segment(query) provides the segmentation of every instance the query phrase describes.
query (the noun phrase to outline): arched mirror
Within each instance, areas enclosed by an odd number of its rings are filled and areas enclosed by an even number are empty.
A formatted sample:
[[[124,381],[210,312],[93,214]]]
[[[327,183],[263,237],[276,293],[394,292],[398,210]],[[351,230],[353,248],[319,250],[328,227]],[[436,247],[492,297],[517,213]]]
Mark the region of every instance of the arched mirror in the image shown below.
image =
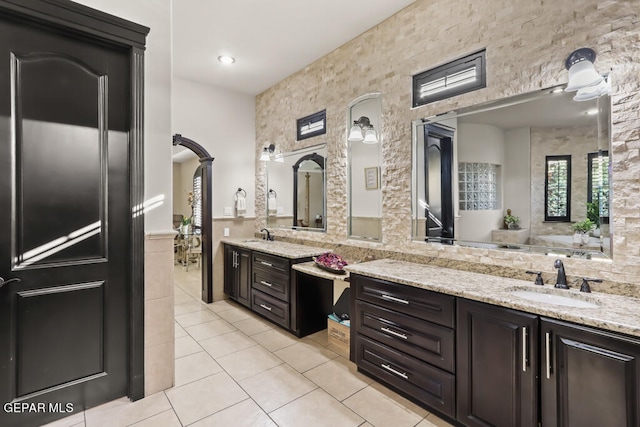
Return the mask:
[[[348,237],[366,240],[381,241],[382,235],[381,223],[382,211],[382,197],[380,167],[381,154],[380,146],[382,141],[381,126],[381,93],[371,93],[358,98],[349,104],[347,116],[348,170],[348,189],[349,201],[348,224]]]
[[[284,153],[277,161],[270,161],[267,166],[267,226],[278,228],[289,228],[313,231],[326,231],[326,203],[325,190],[326,184],[325,169],[327,149],[326,144],[316,146],[308,147],[297,151]]]

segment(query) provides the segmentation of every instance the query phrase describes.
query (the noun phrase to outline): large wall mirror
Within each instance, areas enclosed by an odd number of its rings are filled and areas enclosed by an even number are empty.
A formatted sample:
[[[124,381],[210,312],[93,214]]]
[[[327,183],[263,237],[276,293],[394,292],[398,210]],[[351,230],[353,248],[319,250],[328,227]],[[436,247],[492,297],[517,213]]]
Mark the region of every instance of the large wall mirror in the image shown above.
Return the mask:
[[[382,195],[380,169],[380,146],[382,141],[381,126],[381,93],[372,93],[360,97],[349,104],[347,116],[348,172],[348,198],[349,202],[348,223],[348,237],[365,240],[380,241],[381,237]]]
[[[267,166],[267,226],[271,227],[308,230],[313,231],[326,231],[326,199],[325,192],[326,184],[325,169],[327,150],[326,144],[320,145],[286,153],[269,162]]]
[[[574,93],[565,92],[559,86],[413,122],[413,240],[562,255],[592,259],[612,257],[609,221],[610,189],[610,97],[606,96],[583,102],[573,101]]]

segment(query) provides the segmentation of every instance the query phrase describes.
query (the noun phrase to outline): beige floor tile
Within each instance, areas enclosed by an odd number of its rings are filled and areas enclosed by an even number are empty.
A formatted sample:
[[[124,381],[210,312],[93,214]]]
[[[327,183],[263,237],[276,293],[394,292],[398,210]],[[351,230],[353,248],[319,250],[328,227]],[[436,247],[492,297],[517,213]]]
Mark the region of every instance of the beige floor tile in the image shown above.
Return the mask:
[[[208,309],[216,313],[229,310],[231,309],[235,309],[240,308],[238,304],[228,299],[217,301],[206,305]]]
[[[312,340],[317,343],[325,347],[329,344],[328,339],[328,334],[327,329],[323,329],[323,330],[317,332],[309,335],[304,338],[304,340]]]
[[[343,427],[354,426],[360,426],[365,420],[323,391],[318,389],[269,414],[279,427],[294,427],[303,426],[307,427],[322,426],[339,426]]]
[[[187,295],[185,291],[180,287],[176,285],[174,285],[174,296],[183,295]]]
[[[84,415],[84,411],[81,411],[74,414],[53,422],[44,425],[44,427],[71,427],[75,426],[79,424],[84,424],[85,417]]]
[[[131,403],[128,398],[124,397],[85,411],[85,423],[87,427],[103,427],[126,426],[137,422],[171,409],[171,405],[163,392],[160,392]]]
[[[195,312],[175,316],[175,320],[184,328],[191,326],[208,322],[219,319],[217,315],[208,310],[193,311]]]
[[[304,372],[337,357],[337,354],[326,349],[313,341],[309,340],[310,341],[299,342],[293,345],[274,352],[274,354],[280,358],[300,372]]]
[[[263,320],[255,318],[248,318],[233,323],[234,327],[235,327],[245,333],[245,334],[250,336],[273,329],[273,325]]]
[[[175,359],[185,356],[199,352],[203,350],[203,349],[191,336],[188,335],[175,339]]]
[[[205,310],[204,306],[197,301],[193,300],[180,304],[174,305],[174,311],[176,316],[188,313],[197,312],[195,311]]]
[[[416,427],[453,427],[453,425],[443,420],[434,414],[429,414],[426,418],[421,421]]]
[[[338,400],[342,401],[352,395],[364,388],[373,381],[369,378],[357,372],[357,368],[355,364],[341,357],[332,360],[307,371],[304,375],[331,395]]]
[[[204,340],[199,343],[214,359],[228,355],[247,348],[252,347],[257,345],[256,341],[255,341],[240,331],[231,332]]]
[[[181,289],[181,293],[178,295],[174,295],[174,305],[178,305],[190,302],[196,302],[196,300],[191,296],[187,294],[183,291]]]
[[[345,348],[345,347],[341,345],[339,346],[332,343],[330,343],[325,347],[329,350],[334,352],[335,353],[348,360],[350,359],[350,352],[348,347]]]
[[[177,416],[173,410],[169,410],[153,416],[132,425],[134,427],[183,427],[179,420]]]
[[[256,427],[278,427],[261,408],[251,399],[247,399],[235,405],[214,414],[206,418],[191,425],[190,427]]]
[[[175,338],[179,338],[185,336],[189,335],[188,334],[185,329],[180,326],[177,322],[173,322],[175,323]]]
[[[201,352],[179,358],[175,362],[175,385],[178,386],[186,384],[219,372],[223,369],[211,358],[207,352],[201,350]]]
[[[166,393],[178,417],[183,425],[187,425],[204,418],[244,400],[249,396],[241,389],[233,379],[223,372],[218,373],[186,385],[168,390]]]
[[[283,364],[276,367],[255,375],[240,382],[240,386],[244,389],[263,410],[269,413],[302,396],[317,388],[317,386],[295,370],[287,365]]]
[[[255,346],[244,350],[216,359],[218,363],[222,366],[227,373],[237,381],[241,381],[266,370],[282,364],[282,360],[277,357],[272,353],[259,346]]]
[[[369,386],[343,401],[344,405],[348,407],[372,424],[376,426],[392,426],[397,427],[410,426],[414,426],[422,420],[426,415],[428,411],[422,410],[417,413],[399,404],[379,391]]]
[[[250,336],[250,337],[268,350],[272,352],[292,345],[298,343],[299,339],[292,335],[277,328],[276,328]]]
[[[234,309],[223,310],[225,311],[217,312],[218,316],[231,323],[237,322],[241,320],[248,319],[254,317],[249,311],[243,308],[232,308]]]
[[[218,319],[213,321],[200,324],[192,326],[186,328],[187,332],[198,342],[213,337],[231,332],[236,331],[236,328],[226,321],[221,319]]]
[[[84,421],[83,422],[76,424],[75,424],[72,426],[70,427],[86,427],[86,425]]]
[[[394,401],[399,405],[408,409],[409,410],[425,417],[430,413],[418,405],[407,399],[383,385],[375,381],[371,381],[370,387],[378,391]]]

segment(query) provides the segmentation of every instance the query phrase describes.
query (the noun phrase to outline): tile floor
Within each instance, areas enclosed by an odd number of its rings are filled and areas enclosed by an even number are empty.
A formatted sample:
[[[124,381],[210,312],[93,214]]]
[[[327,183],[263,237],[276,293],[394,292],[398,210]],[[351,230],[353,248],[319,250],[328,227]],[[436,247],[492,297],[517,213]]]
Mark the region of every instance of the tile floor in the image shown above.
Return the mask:
[[[327,342],[326,329],[300,340],[231,301],[225,301],[203,304],[197,299],[200,292],[200,271],[192,266],[187,273],[182,266],[175,266],[175,387],[132,403],[122,398],[48,425],[58,427],[134,426],[165,427],[192,426],[196,427],[315,426],[442,427],[451,425],[357,372],[354,364]]]

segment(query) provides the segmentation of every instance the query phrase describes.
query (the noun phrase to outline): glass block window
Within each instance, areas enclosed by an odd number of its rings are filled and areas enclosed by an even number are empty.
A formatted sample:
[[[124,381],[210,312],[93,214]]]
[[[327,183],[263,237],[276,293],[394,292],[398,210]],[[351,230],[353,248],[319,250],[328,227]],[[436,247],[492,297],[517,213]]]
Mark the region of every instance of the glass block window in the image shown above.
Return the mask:
[[[458,163],[459,201],[459,206],[460,210],[498,210],[497,183],[498,171],[499,165],[484,163]]]
[[[549,221],[570,222],[571,181],[571,155],[563,155],[561,156],[546,156],[545,179],[545,221]]]

